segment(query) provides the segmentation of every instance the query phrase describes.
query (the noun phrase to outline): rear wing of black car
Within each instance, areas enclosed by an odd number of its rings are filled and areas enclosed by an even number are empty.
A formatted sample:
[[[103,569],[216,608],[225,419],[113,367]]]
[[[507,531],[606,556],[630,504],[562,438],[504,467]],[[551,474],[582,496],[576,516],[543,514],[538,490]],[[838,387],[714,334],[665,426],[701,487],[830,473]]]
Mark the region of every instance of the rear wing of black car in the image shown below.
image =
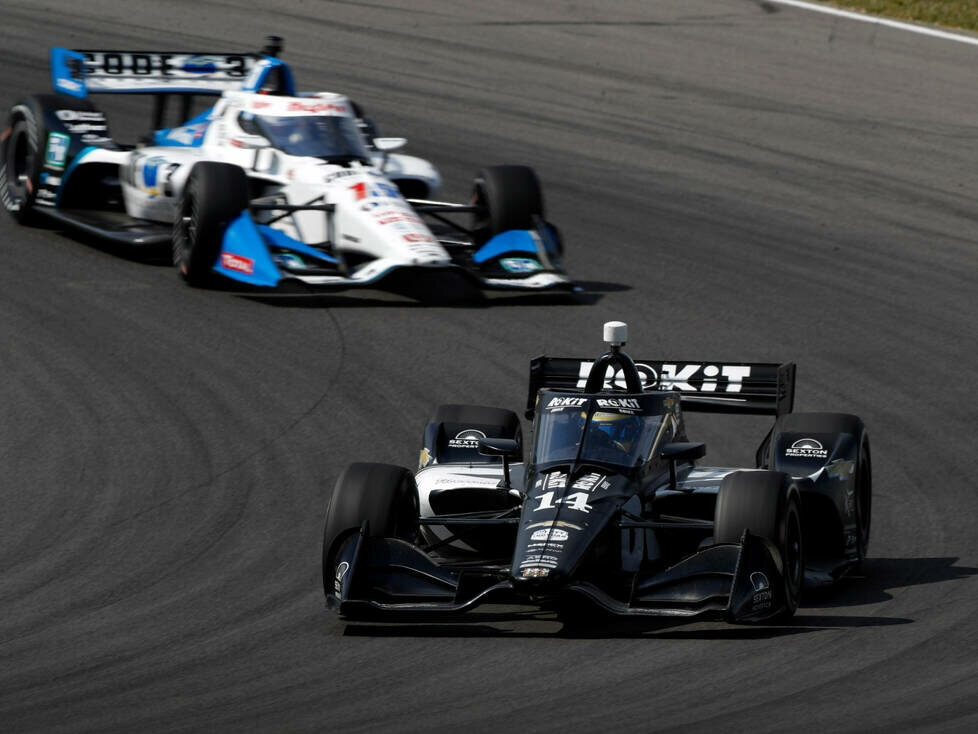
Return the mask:
[[[793,408],[796,364],[751,363],[636,360],[635,364],[641,378],[643,391],[672,390],[679,392],[683,409],[687,411],[772,415],[776,416],[791,412]],[[533,418],[537,392],[545,388],[571,392],[583,391],[595,360],[588,359],[541,357],[531,361],[526,417]],[[604,389],[626,389],[624,378],[608,369],[604,383]]]

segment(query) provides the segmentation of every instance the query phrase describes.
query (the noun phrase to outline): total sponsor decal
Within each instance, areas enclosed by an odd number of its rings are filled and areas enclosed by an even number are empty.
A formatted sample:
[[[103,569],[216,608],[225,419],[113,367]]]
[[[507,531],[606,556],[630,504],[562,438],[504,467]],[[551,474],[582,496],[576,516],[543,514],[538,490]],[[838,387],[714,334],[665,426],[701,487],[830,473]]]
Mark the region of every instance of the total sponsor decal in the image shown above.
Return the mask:
[[[546,406],[546,410],[556,412],[563,410],[565,408],[580,408],[587,404],[587,398],[565,397],[553,397]]]
[[[534,567],[530,567],[521,569],[521,578],[543,578],[548,576],[550,572],[550,568]]]
[[[716,392],[739,393],[742,389],[743,380],[751,375],[751,366],[741,365],[685,364],[661,364],[661,375],[652,367],[643,363],[636,363],[636,367],[643,384],[643,389],[649,389],[657,386],[663,390],[678,390],[688,392]],[[589,374],[594,363],[589,360],[580,363],[577,387],[583,389],[586,385]],[[613,376],[605,378],[604,387],[608,388],[612,386],[623,388],[628,387],[623,373],[620,369]],[[689,381],[694,379],[701,381],[699,387],[693,386]]]
[[[765,574],[759,571],[751,573],[750,580],[754,589],[754,594],[752,600],[752,605],[753,611],[759,611],[770,608],[771,604],[772,594],[769,581]]]
[[[349,571],[350,564],[344,561],[337,565],[334,583],[334,590],[336,594],[340,594],[342,590],[342,581],[345,575]]]
[[[458,433],[454,438],[450,439],[448,444],[450,448],[470,449],[477,450],[479,441],[487,437],[483,432],[476,429],[467,429]]]
[[[254,260],[246,257],[230,253],[221,253],[221,266],[229,270],[232,270],[246,274],[253,274],[254,270]]]
[[[47,148],[45,158],[45,164],[54,169],[64,169],[70,145],[70,137],[64,134],[52,132],[48,136]]]
[[[811,438],[803,438],[797,440],[790,446],[785,449],[785,455],[789,457],[802,458],[816,458],[823,459],[827,457],[828,452],[819,441]]]

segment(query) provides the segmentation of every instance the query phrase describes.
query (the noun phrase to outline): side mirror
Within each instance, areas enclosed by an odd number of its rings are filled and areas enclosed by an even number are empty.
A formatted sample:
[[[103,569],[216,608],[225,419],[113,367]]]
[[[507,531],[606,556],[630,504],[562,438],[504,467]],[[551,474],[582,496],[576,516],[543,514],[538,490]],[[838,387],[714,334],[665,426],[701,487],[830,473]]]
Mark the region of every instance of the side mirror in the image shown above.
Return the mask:
[[[232,146],[248,149],[260,149],[270,147],[271,145],[270,141],[262,135],[248,134],[243,135],[237,135],[232,138]]]
[[[666,459],[674,462],[687,461],[693,461],[704,457],[706,453],[705,443],[683,442],[665,444],[661,450],[661,456]]]
[[[518,441],[514,439],[496,438],[481,438],[478,444],[478,451],[481,455],[490,456],[501,456],[503,461],[503,483],[502,488],[508,490],[512,489],[510,478],[509,465],[509,461],[519,454],[519,445]]]
[[[670,477],[670,487],[675,490],[677,484],[676,473],[676,463],[684,461],[694,461],[705,456],[706,452],[705,443],[685,442],[666,443],[662,448],[660,453],[663,458],[669,461]]]
[[[408,143],[406,138],[380,138],[374,138],[372,142],[377,151],[384,153],[389,153],[403,148]]]
[[[481,438],[478,444],[478,451],[481,455],[490,456],[501,456],[507,458],[514,458],[519,453],[519,444],[515,439],[495,438]]]

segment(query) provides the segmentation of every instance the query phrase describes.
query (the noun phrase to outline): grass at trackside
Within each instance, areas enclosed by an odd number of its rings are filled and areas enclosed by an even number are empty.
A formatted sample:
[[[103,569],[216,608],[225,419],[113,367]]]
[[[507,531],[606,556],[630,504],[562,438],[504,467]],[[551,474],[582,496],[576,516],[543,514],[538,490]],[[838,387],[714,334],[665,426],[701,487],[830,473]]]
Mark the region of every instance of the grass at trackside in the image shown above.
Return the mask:
[[[903,20],[913,21],[950,27],[978,31],[978,0],[831,0],[827,3],[842,8],[860,10],[873,14]]]

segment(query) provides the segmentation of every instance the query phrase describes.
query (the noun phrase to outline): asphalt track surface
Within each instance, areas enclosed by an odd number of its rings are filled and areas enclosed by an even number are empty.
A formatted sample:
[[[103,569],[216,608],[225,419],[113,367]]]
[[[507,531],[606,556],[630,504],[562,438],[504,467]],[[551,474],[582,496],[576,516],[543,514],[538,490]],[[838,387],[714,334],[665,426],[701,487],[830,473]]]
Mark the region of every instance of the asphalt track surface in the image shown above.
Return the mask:
[[[282,34],[302,88],[346,91],[443,171],[448,197],[463,197],[478,166],[506,162],[531,163],[545,182],[549,216],[565,230],[570,270],[589,290],[576,304],[514,297],[467,308],[430,307],[375,291],[309,300],[259,300],[183,286],[169,266],[49,230],[23,229],[0,217],[0,730],[7,732],[386,731],[714,731],[972,731],[978,728],[978,573],[975,415],[978,272],[975,48],[748,0],[528,4],[514,1],[278,2],[273,12],[234,2],[4,2],[0,2],[0,87],[5,108],[23,93],[48,90],[48,46],[247,51],[269,32]],[[797,410],[846,410],[864,417],[872,438],[875,475],[873,535],[866,573],[829,598],[810,600],[788,627],[624,626],[573,637],[547,616],[502,620],[484,615],[457,626],[346,626],[324,610],[318,566],[323,513],[335,477],[349,460],[415,462],[423,425],[440,402],[522,406],[529,358],[541,354],[597,354],[601,323],[628,320],[634,356],[713,360],[795,360],[798,364]],[[749,465],[766,420],[692,417],[690,431],[707,442],[713,462]],[[113,100],[107,107],[121,139],[144,129],[149,112],[139,100]]]

